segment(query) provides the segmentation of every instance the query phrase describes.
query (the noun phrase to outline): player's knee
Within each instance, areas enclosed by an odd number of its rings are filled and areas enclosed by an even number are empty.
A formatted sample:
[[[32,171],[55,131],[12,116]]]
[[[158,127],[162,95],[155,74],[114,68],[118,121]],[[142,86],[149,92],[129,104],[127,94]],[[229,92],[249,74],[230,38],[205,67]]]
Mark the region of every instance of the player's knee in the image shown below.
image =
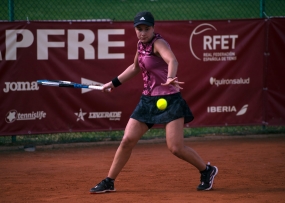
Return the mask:
[[[136,144],[134,140],[126,136],[124,136],[122,140],[120,145],[121,145],[122,148],[134,148],[132,147]]]
[[[168,147],[168,148],[170,152],[174,155],[178,157],[180,157],[181,153],[181,148],[179,146],[173,145],[171,146]]]

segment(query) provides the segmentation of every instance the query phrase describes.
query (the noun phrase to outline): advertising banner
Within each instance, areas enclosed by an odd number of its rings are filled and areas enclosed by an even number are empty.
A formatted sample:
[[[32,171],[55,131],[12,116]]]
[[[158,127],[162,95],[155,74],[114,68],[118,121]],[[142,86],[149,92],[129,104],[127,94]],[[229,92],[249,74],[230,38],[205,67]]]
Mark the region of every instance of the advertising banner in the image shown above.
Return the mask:
[[[278,18],[276,19],[270,19],[268,23],[268,44],[265,54],[267,59],[265,66],[265,71],[264,73],[266,77],[264,91],[266,96],[265,113],[265,118],[266,124],[271,125],[284,125],[285,121],[285,79],[284,81],[285,73],[285,22],[285,18]]]
[[[93,90],[75,89],[38,86],[35,80],[42,79],[56,79],[88,84],[100,84],[108,82],[123,71],[129,65],[133,63],[133,59],[136,49],[136,41],[131,23],[116,23],[104,22],[100,23],[52,22],[16,22],[14,23],[2,23],[0,36],[1,50],[1,107],[0,111],[3,118],[0,124],[1,134],[41,133],[101,130],[123,129],[141,93],[141,84],[137,82],[131,82],[108,94]],[[138,77],[132,81],[140,81]]]
[[[189,105],[193,110],[195,118],[191,125],[200,126],[259,124],[262,122],[262,107],[263,103],[262,99],[263,83],[263,63],[265,40],[265,20],[257,19],[259,20],[212,21],[206,22],[195,21],[182,24],[175,23],[179,32],[174,34],[176,28],[169,32],[169,25],[159,26],[164,28],[163,33],[169,33],[167,37],[170,41],[179,62],[179,76],[181,81],[186,81],[185,88],[182,92]]]
[[[0,113],[0,135],[10,135],[86,131],[120,130],[124,128],[142,93],[142,78],[139,74],[110,93],[105,93],[96,90],[64,88],[40,86],[35,81],[42,79],[64,80],[87,84],[103,84],[110,81],[133,63],[138,40],[131,22],[0,22],[0,96],[1,100]],[[268,22],[263,19],[245,20],[199,21],[185,21],[157,22],[155,26],[155,32],[160,33],[170,45],[179,62],[178,76],[179,80],[185,82],[181,91],[183,96],[193,112],[195,119],[185,127],[239,125],[258,125],[265,122],[265,115],[272,120],[278,112],[279,106],[273,105],[276,101],[280,106],[284,100],[284,96],[278,96],[278,86],[282,77],[278,75],[269,79],[275,87],[267,96],[269,100],[267,108],[273,111],[269,114],[265,114],[264,74],[266,39],[266,26]],[[276,30],[271,34],[277,36],[284,35],[284,29],[277,22],[270,26]],[[284,48],[284,43],[277,47],[268,47],[275,52]],[[271,44],[277,43],[272,39]]]

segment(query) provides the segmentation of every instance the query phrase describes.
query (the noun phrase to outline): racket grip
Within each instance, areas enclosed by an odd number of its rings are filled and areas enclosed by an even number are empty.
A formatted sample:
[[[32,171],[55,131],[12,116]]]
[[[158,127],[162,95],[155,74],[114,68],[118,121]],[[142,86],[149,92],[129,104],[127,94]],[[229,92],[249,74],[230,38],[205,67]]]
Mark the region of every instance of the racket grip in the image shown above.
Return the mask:
[[[89,85],[88,87],[89,89],[102,90],[103,88],[103,86],[99,86]]]
[[[103,90],[103,86],[101,86],[89,85],[89,87],[87,88],[98,90]],[[112,90],[110,88],[106,90],[109,92]]]

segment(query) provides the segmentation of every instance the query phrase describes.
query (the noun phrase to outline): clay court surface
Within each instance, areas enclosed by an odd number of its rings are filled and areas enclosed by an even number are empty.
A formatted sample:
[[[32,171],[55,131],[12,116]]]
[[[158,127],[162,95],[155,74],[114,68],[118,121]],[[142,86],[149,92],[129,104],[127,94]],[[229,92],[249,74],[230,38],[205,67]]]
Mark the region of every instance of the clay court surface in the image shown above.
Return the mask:
[[[273,136],[236,137],[226,138],[190,138],[185,141],[187,145],[195,149],[206,162],[211,160],[211,164],[218,166],[219,172],[215,179],[213,191],[197,191],[196,188],[199,183],[200,175],[194,167],[173,156],[168,150],[164,142],[149,141],[148,143],[139,143],[135,148],[129,161],[115,182],[117,192],[102,194],[89,195],[89,189],[94,186],[106,176],[118,143],[99,145],[92,144],[58,145],[43,147],[37,147],[35,152],[27,152],[22,149],[16,150],[0,150],[0,202],[6,203],[11,202],[48,202],[65,203],[112,202],[130,203],[137,202],[157,203],[162,202],[176,203],[193,202],[205,203],[214,202],[220,203],[239,202],[275,202],[285,202],[285,135]]]

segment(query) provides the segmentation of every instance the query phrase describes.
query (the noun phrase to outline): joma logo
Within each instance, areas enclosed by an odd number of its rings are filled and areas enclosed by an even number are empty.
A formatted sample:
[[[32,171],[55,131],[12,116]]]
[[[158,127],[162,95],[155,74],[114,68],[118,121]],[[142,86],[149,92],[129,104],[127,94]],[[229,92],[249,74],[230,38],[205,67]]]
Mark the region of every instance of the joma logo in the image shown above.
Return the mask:
[[[3,90],[6,94],[7,93],[10,91],[34,91],[39,89],[39,87],[36,81],[32,81],[34,82],[5,82],[5,88],[3,88]]]

